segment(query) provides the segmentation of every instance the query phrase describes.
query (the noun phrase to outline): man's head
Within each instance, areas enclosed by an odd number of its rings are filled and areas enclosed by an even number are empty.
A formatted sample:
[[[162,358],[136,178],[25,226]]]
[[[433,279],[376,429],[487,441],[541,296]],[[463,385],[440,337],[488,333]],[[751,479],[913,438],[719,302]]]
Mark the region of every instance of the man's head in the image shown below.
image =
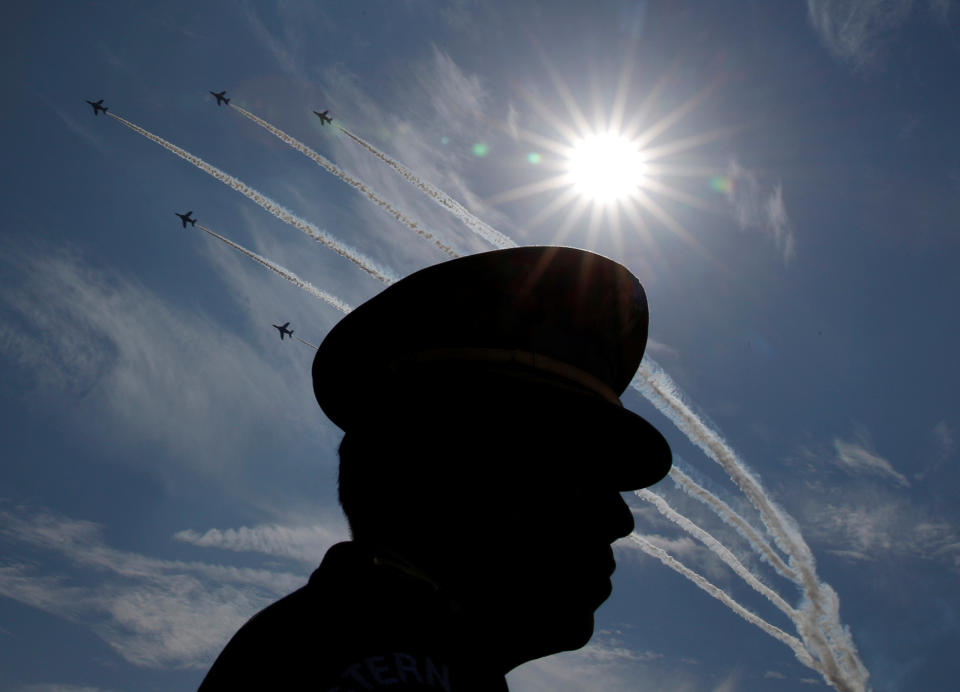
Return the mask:
[[[314,365],[314,388],[324,412],[347,432],[341,447],[340,497],[356,539],[400,550],[431,575],[477,618],[514,636],[525,648],[512,663],[584,645],[593,631],[593,612],[609,594],[613,560],[610,544],[633,529],[632,517],[619,493],[655,483],[670,469],[670,450],[662,436],[643,419],[622,407],[618,398],[638,367],[646,341],[647,311],[641,284],[622,266],[592,253],[566,248],[519,248],[466,257],[420,271],[389,288],[345,318],[320,346]]]
[[[464,405],[398,426],[348,432],[341,445],[340,497],[357,541],[394,550],[424,571],[477,621],[477,630],[494,633],[502,648],[516,653],[510,665],[551,653],[582,647],[593,633],[593,612],[609,596],[614,562],[610,544],[633,529],[633,518],[611,477],[585,472],[584,467],[610,454],[593,431],[572,415],[540,416],[533,412],[521,422]]]

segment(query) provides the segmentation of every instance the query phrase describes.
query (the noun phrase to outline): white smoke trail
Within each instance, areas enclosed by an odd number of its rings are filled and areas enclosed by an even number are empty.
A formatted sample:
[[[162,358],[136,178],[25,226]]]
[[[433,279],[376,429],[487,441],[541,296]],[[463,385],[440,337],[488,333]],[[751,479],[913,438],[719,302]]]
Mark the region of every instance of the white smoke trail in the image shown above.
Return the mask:
[[[849,631],[842,627],[839,620],[839,602],[833,589],[817,579],[812,553],[792,521],[768,497],[758,482],[747,470],[718,434],[703,423],[682,400],[675,387],[663,371],[652,364],[662,377],[657,381],[648,367],[641,366],[632,386],[667,416],[686,436],[726,470],[758,510],[769,535],[790,558],[790,568],[783,564],[782,574],[789,576],[803,589],[808,601],[801,609],[797,622],[800,633],[823,662],[825,679],[839,690],[865,690],[869,674],[860,661]],[[436,201],[496,247],[512,247],[517,244],[508,237],[489,227],[439,190],[419,179],[414,173],[367,142],[338,125],[342,132],[393,168],[412,184]],[[752,541],[773,564],[782,563],[772,548],[762,540]],[[707,504],[722,516],[724,504],[718,500]],[[737,516],[731,511],[726,520]]]
[[[318,350],[317,346],[297,336],[294,337],[302,343],[314,349],[314,350]]]
[[[771,636],[790,647],[799,661],[812,669],[822,673],[822,669],[810,655],[801,641],[766,621],[740,604],[722,590],[694,571],[685,566],[661,548],[652,544],[645,538],[632,532],[629,537],[643,551],[682,575],[706,592],[723,603],[746,621],[758,627]]]
[[[661,497],[647,490],[640,490],[635,493],[641,498],[651,503],[665,516],[706,545],[716,554],[752,587],[767,598],[792,619],[796,618],[797,614],[782,598],[757,579],[733,554],[711,535],[677,512]],[[351,308],[337,298],[312,286],[289,271],[198,223],[199,229],[218,239],[319,298],[332,305],[343,312],[349,312]],[[317,350],[316,346],[298,336],[294,336],[298,341]],[[748,621],[754,622],[779,639],[777,634],[764,627],[747,616]],[[782,631],[770,625],[775,630],[786,636]],[[799,640],[791,639],[802,647]],[[730,605],[726,599],[720,599]]]
[[[796,621],[799,613],[785,601],[782,597],[760,581],[731,551],[724,546],[712,535],[672,508],[662,496],[645,489],[634,491],[638,497],[652,504],[664,516],[705,545],[751,587],[769,600],[792,620]]]
[[[460,257],[457,253],[423,228],[418,222],[410,218],[397,209],[362,182],[354,178],[320,154],[288,134],[241,107],[231,104],[230,107],[270,132],[290,146],[305,155],[327,171],[333,174],[359,191],[400,222],[425,239],[431,241],[441,250],[453,258]]]
[[[786,565],[780,555],[775,550],[746,519],[735,512],[729,505],[712,493],[695,482],[675,465],[670,469],[670,476],[677,486],[692,497],[702,502],[712,509],[724,522],[736,529],[761,556],[778,572],[783,576],[795,582],[799,579],[796,572]]]
[[[322,300],[343,313],[348,313],[353,308],[335,296],[315,287],[308,282],[301,279],[292,272],[257,254],[200,224],[196,224],[197,228],[216,238],[279,275],[314,296]]]
[[[441,190],[421,179],[409,169],[374,146],[340,125],[335,125],[339,130],[396,171],[406,180],[453,214],[472,231],[486,240],[495,247],[500,248],[516,247],[517,243],[508,237],[477,218],[455,200]]]
[[[722,467],[759,511],[764,525],[779,547],[790,556],[790,565],[799,575],[798,583],[805,593],[807,601],[798,613],[797,625],[803,639],[820,660],[825,679],[839,690],[865,690],[868,674],[860,661],[849,633],[839,623],[837,597],[833,589],[819,581],[812,552],[787,514],[769,499],[759,482],[717,432],[713,430],[686,404],[675,383],[651,359],[645,359],[631,384],[663,413],[695,444]]]
[[[765,596],[793,620],[798,614],[778,595],[763,584],[727,549],[712,536],[672,509],[663,498],[647,490],[640,490],[635,493],[641,498],[650,502],[665,516],[706,545],[758,592]],[[345,313],[350,311],[350,307],[335,297],[314,287],[289,271],[198,223],[199,229],[218,239],[331,305]],[[316,346],[295,335],[301,343],[316,349]]]
[[[659,548],[635,538],[644,550],[687,577],[732,608],[735,612],[793,648],[799,659],[823,673],[825,679],[839,690],[865,690],[868,673],[860,661],[849,633],[839,622],[839,602],[833,589],[817,579],[812,553],[789,517],[768,498],[758,482],[716,432],[712,430],[684,403],[675,386],[661,369],[656,375],[641,365],[640,380],[634,380],[633,385],[663,412],[682,431],[709,456],[722,465],[758,510],[769,534],[790,557],[790,564],[797,572],[808,601],[802,608],[797,622],[801,635],[822,663],[816,664],[799,641],[747,611],[702,577],[681,565]],[[396,279],[389,271],[377,267],[373,262],[308,222],[304,221],[235,178],[161,138],[112,113],[107,113],[111,117],[198,167],[246,196],[287,223],[301,230],[353,262],[385,284]],[[515,242],[482,222],[440,190],[421,180],[408,169],[360,138],[341,127],[341,131],[394,169],[411,183],[460,219],[463,223],[497,247],[515,247]],[[255,258],[266,266],[276,271],[266,260]],[[239,250],[238,246],[218,236]]]
[[[160,137],[112,113],[106,114],[138,133],[155,142],[246,196],[274,215],[290,225],[302,231],[314,239],[330,248],[345,258],[353,262],[371,275],[384,283],[389,284],[396,280],[396,276],[388,270],[380,267],[371,260],[314,225],[296,216],[281,206],[232,176]]]

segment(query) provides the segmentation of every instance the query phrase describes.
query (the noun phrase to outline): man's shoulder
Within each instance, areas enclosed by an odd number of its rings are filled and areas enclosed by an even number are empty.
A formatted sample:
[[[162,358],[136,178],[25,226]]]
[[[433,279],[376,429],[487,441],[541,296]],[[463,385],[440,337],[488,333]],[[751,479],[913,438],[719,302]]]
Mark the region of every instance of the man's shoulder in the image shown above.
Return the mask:
[[[339,544],[331,548],[320,567],[312,574],[308,584],[257,613],[239,630],[215,662],[201,688],[201,692],[240,687],[262,687],[340,691],[388,688],[395,692],[444,690],[451,692],[476,689],[497,690],[497,685],[477,688],[470,684],[470,679],[486,677],[468,669],[451,633],[451,622],[443,616],[447,609],[430,585],[421,583],[402,571],[381,567],[351,544]]]
[[[282,689],[290,679],[303,678],[309,671],[311,677],[331,678],[330,666],[336,667],[336,625],[330,613],[324,614],[308,584],[268,606],[249,619],[233,636],[217,658],[200,687],[201,692],[238,689]]]

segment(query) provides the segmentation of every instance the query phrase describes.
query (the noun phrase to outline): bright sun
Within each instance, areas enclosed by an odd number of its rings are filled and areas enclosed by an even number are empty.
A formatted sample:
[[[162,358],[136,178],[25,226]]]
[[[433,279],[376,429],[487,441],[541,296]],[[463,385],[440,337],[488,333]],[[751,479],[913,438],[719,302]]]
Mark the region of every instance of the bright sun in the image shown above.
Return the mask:
[[[607,133],[589,135],[572,146],[568,160],[568,180],[578,192],[586,198],[597,203],[615,202],[632,195],[643,182],[646,169],[644,158],[635,143],[620,135]]]
[[[570,234],[585,230],[586,238],[578,242],[591,243],[594,236],[603,232],[619,244],[622,231],[628,231],[653,242],[652,228],[666,229],[691,246],[699,248],[694,236],[674,216],[671,208],[679,204],[715,212],[714,206],[689,186],[689,180],[706,182],[711,192],[728,194],[730,182],[717,174],[716,165],[700,165],[690,157],[695,148],[730,134],[728,129],[688,133],[685,137],[669,133],[712,92],[710,86],[654,117],[663,109],[657,99],[667,83],[666,77],[649,87],[642,100],[630,99],[632,61],[626,59],[606,113],[601,102],[595,99],[592,117],[588,118],[559,72],[547,66],[563,107],[520,88],[520,95],[555,133],[522,128],[512,121],[504,125],[514,139],[528,144],[523,161],[544,174],[485,199],[491,205],[515,202],[536,196],[549,195],[541,204],[527,208],[532,210],[522,224],[527,231],[552,221],[553,242],[561,245]]]

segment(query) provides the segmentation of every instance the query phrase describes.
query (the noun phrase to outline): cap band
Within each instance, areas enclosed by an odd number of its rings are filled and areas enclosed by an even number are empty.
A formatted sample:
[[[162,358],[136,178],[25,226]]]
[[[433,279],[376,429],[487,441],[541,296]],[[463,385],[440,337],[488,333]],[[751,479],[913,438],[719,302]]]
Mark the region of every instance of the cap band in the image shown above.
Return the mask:
[[[597,395],[606,401],[622,408],[623,404],[613,390],[600,379],[585,371],[572,365],[544,355],[524,350],[468,347],[458,348],[431,349],[418,352],[400,361],[395,361],[394,366],[401,362],[422,364],[442,362],[471,363],[485,363],[493,365],[516,365],[527,369],[561,378]]]

